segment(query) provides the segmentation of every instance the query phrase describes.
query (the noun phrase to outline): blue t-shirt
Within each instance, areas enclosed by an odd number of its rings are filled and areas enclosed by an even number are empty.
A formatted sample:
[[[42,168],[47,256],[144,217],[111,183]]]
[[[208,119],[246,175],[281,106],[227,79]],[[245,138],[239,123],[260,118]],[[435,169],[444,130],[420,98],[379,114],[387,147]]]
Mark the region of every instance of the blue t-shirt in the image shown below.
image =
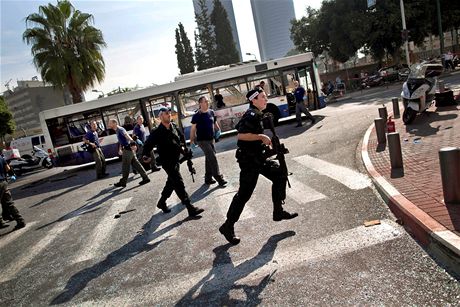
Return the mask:
[[[196,136],[197,134],[196,141],[214,140],[214,123],[216,122],[216,118],[213,110],[209,108],[207,112],[197,111],[193,116],[191,122],[192,124],[196,124]]]
[[[303,98],[305,94],[305,89],[302,87],[300,86],[296,88],[294,92],[294,95],[296,99],[296,102],[303,102],[304,98]]]
[[[140,140],[144,143],[146,138],[145,135],[145,129],[143,125],[141,126],[138,124],[137,123],[133,130],[133,134],[137,136],[139,140]]]
[[[125,135],[127,134],[126,130],[122,127],[118,127],[118,129],[116,131],[118,142],[123,146],[128,146],[130,142],[128,138]]]
[[[97,147],[100,147],[99,138],[98,140],[98,135],[97,131],[94,131],[90,130],[86,133],[85,137],[90,143],[94,143]]]

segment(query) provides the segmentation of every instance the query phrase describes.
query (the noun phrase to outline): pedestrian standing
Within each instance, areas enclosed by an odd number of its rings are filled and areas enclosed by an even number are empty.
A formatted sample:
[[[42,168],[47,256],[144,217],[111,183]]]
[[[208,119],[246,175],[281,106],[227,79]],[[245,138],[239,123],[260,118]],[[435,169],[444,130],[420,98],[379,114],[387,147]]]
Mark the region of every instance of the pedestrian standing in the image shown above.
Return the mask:
[[[106,171],[106,160],[101,148],[97,130],[97,125],[96,121],[91,121],[90,125],[90,129],[83,138],[84,143],[87,145],[87,151],[92,154],[93,158],[95,162],[96,170],[96,178],[101,179],[109,175]]]
[[[267,135],[263,134],[264,130],[262,122],[263,114],[262,112],[266,107],[268,100],[264,91],[260,89],[255,89],[248,92],[246,96],[250,103],[250,107],[245,113],[237,125],[238,136],[236,156],[240,169],[240,179],[239,188],[230,205],[225,223],[218,229],[231,244],[238,244],[241,240],[235,236],[234,225],[239,219],[245,205],[249,200],[256,186],[260,173],[272,182],[273,220],[278,221],[295,218],[299,214],[286,212],[283,208],[284,201],[286,197],[286,190],[287,178],[276,161],[268,159],[264,156],[264,151],[266,147],[271,145],[271,140]]]
[[[192,154],[186,149],[185,138],[183,134],[171,120],[171,113],[170,109],[164,107],[159,110],[159,117],[161,122],[157,128],[151,132],[144,145],[143,153],[144,161],[148,161],[153,147],[156,146],[163,169],[167,175],[167,181],[161,193],[161,196],[156,206],[165,213],[172,211],[168,207],[166,201],[171,195],[174,190],[182,203],[187,209],[190,217],[196,216],[203,212],[203,209],[199,209],[192,205],[186,190],[180,171],[180,164],[179,159],[181,154],[186,155]]]
[[[307,109],[305,105],[305,101],[304,99],[305,93],[305,89],[300,85],[298,81],[294,81],[295,88],[294,93],[295,98],[296,102],[296,117],[297,123],[296,127],[301,127],[302,125],[301,113],[303,112],[310,119],[313,125],[315,122],[314,118]]]
[[[218,182],[219,186],[224,187],[227,183],[220,172],[216,154],[214,135],[216,131],[220,130],[214,111],[209,108],[209,102],[207,98],[203,96],[198,99],[199,105],[199,109],[193,116],[191,122],[192,123],[190,135],[190,144],[198,144],[204,153],[205,157],[205,184],[209,185]]]
[[[144,119],[142,115],[140,115],[136,118],[137,122],[133,129],[133,135],[136,136],[139,141],[135,142],[137,143],[137,147],[136,156],[140,162],[142,158],[143,146],[146,140],[146,135],[145,128],[143,124]],[[154,154],[152,151],[152,157],[150,164],[151,171],[154,172],[159,171],[160,169],[156,164],[156,159],[154,158]]]
[[[18,210],[14,205],[11,193],[8,186],[7,177],[8,173],[15,181],[14,173],[10,167],[2,156],[0,156],[0,198],[2,209],[2,216],[9,218],[7,219],[15,220],[16,222],[15,230],[23,228],[26,225],[23,218],[20,214]],[[0,216],[0,228],[4,228],[8,226]]]
[[[115,130],[119,144],[119,152],[122,156],[122,177],[119,182],[115,183],[114,186],[119,187],[126,187],[127,181],[129,174],[131,164],[135,170],[136,169],[143,179],[143,180],[138,183],[141,185],[151,182],[147,175],[144,169],[133,152],[133,148],[137,145],[124,128],[118,125],[118,121],[115,119],[109,119],[109,128]]]
[[[220,93],[219,89],[216,89],[216,93],[214,97],[214,100],[215,98],[217,108],[221,108],[226,106],[223,100],[223,96]]]

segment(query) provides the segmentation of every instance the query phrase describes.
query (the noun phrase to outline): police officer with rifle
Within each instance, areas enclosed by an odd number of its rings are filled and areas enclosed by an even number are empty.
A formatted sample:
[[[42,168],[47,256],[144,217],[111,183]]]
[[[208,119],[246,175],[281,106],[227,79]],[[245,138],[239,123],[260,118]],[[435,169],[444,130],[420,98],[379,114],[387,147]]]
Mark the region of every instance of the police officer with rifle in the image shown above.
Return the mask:
[[[248,202],[256,186],[259,174],[261,174],[272,181],[273,221],[280,221],[295,218],[299,214],[286,212],[283,208],[283,206],[286,195],[286,184],[288,180],[287,176],[288,174],[284,156],[286,149],[279,143],[279,139],[274,134],[275,147],[270,137],[264,134],[263,119],[263,111],[266,107],[268,100],[265,93],[262,89],[258,88],[248,92],[246,96],[250,103],[250,107],[245,113],[237,125],[238,137],[236,156],[238,162],[241,170],[240,175],[240,183],[238,192],[234,197],[230,205],[225,223],[219,229],[220,233],[232,244],[237,245],[241,240],[235,235],[234,228],[234,224],[238,221],[246,203]],[[282,165],[278,164],[274,159],[267,159],[276,152],[277,157]]]
[[[174,190],[187,209],[190,217],[196,216],[205,211],[192,205],[188,195],[185,190],[185,186],[180,171],[180,162],[186,160],[192,176],[196,173],[191,162],[192,154],[190,150],[186,147],[184,135],[171,120],[171,112],[169,108],[162,108],[158,111],[161,122],[156,129],[152,130],[144,145],[143,152],[143,159],[148,164],[153,149],[156,145],[160,161],[164,170],[168,175],[165,187],[164,187],[157,205],[165,214],[171,211],[167,206],[166,201],[171,195]],[[182,159],[179,158],[183,155]]]
[[[11,220],[15,220],[16,222],[15,230],[23,228],[26,225],[24,220],[15,206],[9,188],[8,189],[7,175],[10,175],[10,179],[15,182],[16,178],[13,171],[2,156],[0,156],[0,198],[2,210],[2,216]],[[8,227],[1,217],[0,219],[0,228]]]

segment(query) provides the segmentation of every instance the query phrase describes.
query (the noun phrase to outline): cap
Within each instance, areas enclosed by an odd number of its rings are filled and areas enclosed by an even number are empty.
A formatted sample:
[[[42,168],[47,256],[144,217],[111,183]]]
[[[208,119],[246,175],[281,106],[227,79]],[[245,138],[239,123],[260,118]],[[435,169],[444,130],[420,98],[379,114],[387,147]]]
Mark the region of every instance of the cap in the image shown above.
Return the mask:
[[[159,113],[165,112],[169,112],[172,110],[169,108],[163,107],[159,109]]]
[[[259,88],[258,88],[251,90],[247,93],[246,98],[250,101],[251,101],[255,98],[262,92],[264,91]]]

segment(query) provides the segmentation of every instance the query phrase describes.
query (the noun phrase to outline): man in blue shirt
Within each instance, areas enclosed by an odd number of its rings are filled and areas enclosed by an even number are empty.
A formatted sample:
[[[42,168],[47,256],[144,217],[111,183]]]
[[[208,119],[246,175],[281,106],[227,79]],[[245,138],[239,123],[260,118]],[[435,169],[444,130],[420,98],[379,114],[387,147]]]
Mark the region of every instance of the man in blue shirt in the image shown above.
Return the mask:
[[[203,151],[205,155],[205,184],[213,184],[217,181],[223,188],[227,183],[220,174],[218,162],[216,156],[216,152],[214,144],[214,136],[215,130],[221,130],[218,124],[213,110],[209,108],[209,103],[207,97],[201,96],[198,101],[199,103],[199,109],[193,116],[191,121],[192,125],[190,135],[190,140],[191,144],[197,143]]]
[[[122,156],[122,177],[119,182],[115,183],[114,186],[119,187],[126,187],[127,181],[129,174],[131,164],[135,170],[136,169],[143,179],[139,184],[142,185],[151,182],[147,175],[144,169],[133,152],[133,148],[137,145],[124,128],[118,125],[118,121],[115,119],[109,119],[109,128],[116,131],[117,137],[120,147],[119,152]]]
[[[7,174],[14,176],[13,172],[5,160],[1,155],[0,157],[0,198],[2,209],[2,216],[9,217],[16,221],[16,225],[14,229],[19,229],[25,227],[25,223],[17,208],[14,205],[12,198],[11,193],[8,187],[7,178]],[[4,222],[2,218],[0,218],[0,228],[9,227]]]
[[[88,152],[91,153],[95,162],[97,179],[103,178],[109,175],[106,171],[106,164],[105,157],[101,149],[100,143],[99,141],[97,129],[97,125],[96,121],[91,121],[90,125],[91,129],[87,132],[83,139],[85,144],[87,144]]]
[[[295,88],[294,93],[295,98],[296,102],[296,117],[297,123],[296,127],[301,127],[302,125],[301,113],[303,112],[310,119],[313,125],[315,121],[314,117],[310,114],[305,105],[304,99],[305,93],[305,89],[301,86],[300,86],[298,81],[294,81]]]

